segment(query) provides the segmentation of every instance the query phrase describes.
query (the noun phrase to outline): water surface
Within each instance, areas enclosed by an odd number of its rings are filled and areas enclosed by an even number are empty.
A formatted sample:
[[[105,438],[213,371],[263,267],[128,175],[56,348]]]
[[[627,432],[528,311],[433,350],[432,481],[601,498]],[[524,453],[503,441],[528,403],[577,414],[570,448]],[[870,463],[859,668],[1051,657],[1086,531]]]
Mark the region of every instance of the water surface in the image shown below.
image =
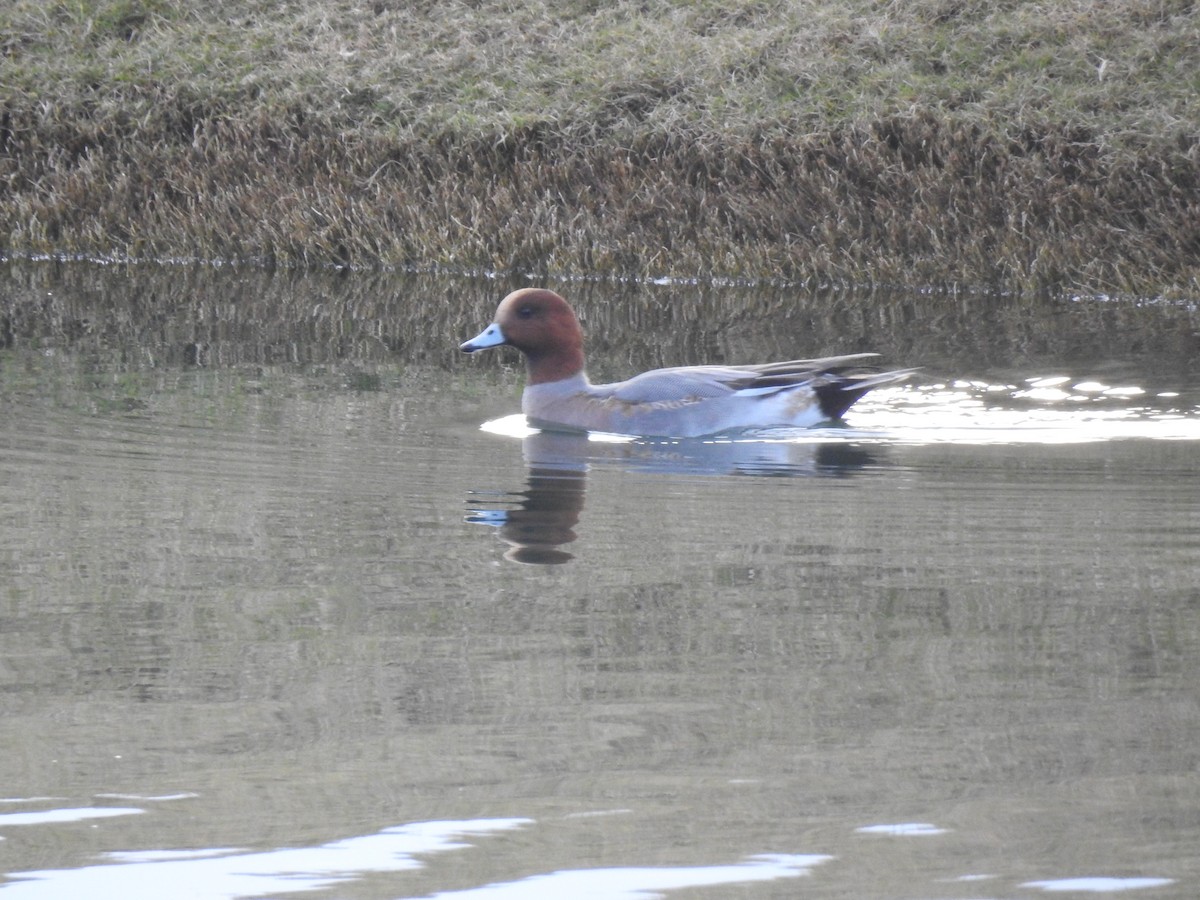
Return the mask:
[[[716,441],[592,441],[526,432],[514,419],[522,377],[514,357],[464,358],[454,348],[480,328],[508,286],[481,280],[25,265],[0,272],[0,786],[0,898],[197,896],[460,897],[1036,897],[1058,892],[1196,897],[1200,838],[1200,380],[1194,368],[1198,315],[1183,305],[803,293],[736,288],[568,286],[585,319],[597,379],[656,365],[880,350],[889,364],[926,367],[910,386],[869,396],[841,427]]]

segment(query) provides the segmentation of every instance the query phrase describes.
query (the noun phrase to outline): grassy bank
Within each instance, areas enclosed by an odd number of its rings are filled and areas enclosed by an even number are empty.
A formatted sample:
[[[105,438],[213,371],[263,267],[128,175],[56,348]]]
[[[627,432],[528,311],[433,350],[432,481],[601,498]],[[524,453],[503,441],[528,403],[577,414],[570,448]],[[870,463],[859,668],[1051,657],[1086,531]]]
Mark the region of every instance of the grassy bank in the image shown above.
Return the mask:
[[[385,264],[583,274],[766,276],[827,282],[887,282],[1158,293],[1200,291],[1200,11],[1184,0],[1071,0],[1050,4],[961,0],[761,2],[754,0],[645,0],[639,3],[376,0],[234,0],[217,5],[191,0],[12,0],[0,11],[0,247],[13,252],[260,260],[275,264]]]

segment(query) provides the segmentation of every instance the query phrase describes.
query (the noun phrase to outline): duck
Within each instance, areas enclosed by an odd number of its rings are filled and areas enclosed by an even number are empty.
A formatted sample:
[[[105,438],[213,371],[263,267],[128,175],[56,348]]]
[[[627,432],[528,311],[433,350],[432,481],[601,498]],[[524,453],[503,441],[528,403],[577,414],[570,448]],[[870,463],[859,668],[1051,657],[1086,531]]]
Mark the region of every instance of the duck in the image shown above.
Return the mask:
[[[507,344],[523,354],[528,375],[522,396],[522,411],[531,427],[550,431],[597,432],[652,438],[691,438],[780,427],[805,428],[841,420],[846,411],[870,389],[903,381],[915,370],[878,371],[864,365],[879,354],[867,353],[746,365],[704,365],[660,368],[611,384],[592,384],[585,371],[584,336],[576,313],[562,296],[545,288],[521,288],[502,298],[491,325],[459,347],[466,354]]]

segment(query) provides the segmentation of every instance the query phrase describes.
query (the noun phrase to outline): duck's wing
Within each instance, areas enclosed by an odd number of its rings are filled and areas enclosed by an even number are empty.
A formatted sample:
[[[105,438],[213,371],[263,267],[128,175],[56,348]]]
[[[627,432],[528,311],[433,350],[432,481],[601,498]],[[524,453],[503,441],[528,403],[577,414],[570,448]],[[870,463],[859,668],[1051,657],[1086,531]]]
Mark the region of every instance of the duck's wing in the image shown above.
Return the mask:
[[[774,379],[779,379],[781,383],[796,383],[809,380],[821,375],[842,375],[854,370],[863,370],[865,361],[880,358],[878,353],[861,353],[848,355],[785,361],[740,367],[746,371],[755,373],[756,379],[764,385],[770,383]]]
[[[865,360],[877,358],[878,354],[863,353],[851,355],[777,362],[757,365],[735,366],[693,366],[665,368],[643,373],[623,382],[596,387],[615,399],[627,403],[655,403],[699,400],[726,397],[736,392],[767,392],[796,385],[852,377],[851,370],[860,368]]]
[[[908,378],[916,369],[881,371],[865,363],[878,357],[874,352],[842,356],[788,361],[746,366],[698,366],[667,368],[651,371],[619,383],[594,387],[595,395],[627,404],[646,404],[654,406],[676,406],[736,395],[746,397],[770,394],[803,386],[812,389],[828,419],[837,419],[860,397],[873,388],[900,382]]]
[[[598,386],[594,388],[623,403],[642,403],[651,404],[689,402],[726,397],[738,390],[753,383],[757,374],[743,367],[709,366],[689,366],[658,369],[640,374],[624,382]]]

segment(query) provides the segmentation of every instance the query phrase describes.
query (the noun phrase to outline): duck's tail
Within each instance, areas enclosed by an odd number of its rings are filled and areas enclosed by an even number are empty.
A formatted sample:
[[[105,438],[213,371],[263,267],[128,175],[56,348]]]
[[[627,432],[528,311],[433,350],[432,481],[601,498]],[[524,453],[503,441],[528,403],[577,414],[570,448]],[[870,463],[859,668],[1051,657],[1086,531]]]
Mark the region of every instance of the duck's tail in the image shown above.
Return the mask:
[[[874,388],[903,382],[919,370],[914,368],[884,372],[855,374],[839,374],[826,381],[819,380],[813,385],[823,414],[830,420],[840,419],[850,407],[869,391]]]

